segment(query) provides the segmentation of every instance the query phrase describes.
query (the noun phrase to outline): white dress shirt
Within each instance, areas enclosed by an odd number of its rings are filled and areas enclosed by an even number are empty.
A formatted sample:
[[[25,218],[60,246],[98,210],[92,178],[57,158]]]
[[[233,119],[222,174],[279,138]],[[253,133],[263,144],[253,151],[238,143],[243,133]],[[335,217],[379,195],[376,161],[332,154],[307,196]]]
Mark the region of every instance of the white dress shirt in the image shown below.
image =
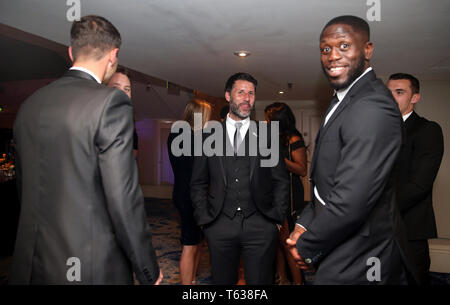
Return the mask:
[[[339,101],[336,104],[331,110],[328,114],[325,119],[324,126],[325,126],[329,119],[333,114],[352,87],[354,84],[366,74],[373,69],[371,68],[373,67],[369,67],[356,79],[346,88],[345,89],[341,89],[335,92]],[[320,197],[319,192],[316,185],[315,185],[314,190],[314,195],[318,200],[321,204],[326,205],[325,201]],[[306,230],[306,228],[300,224],[296,224],[301,227]]]
[[[402,116],[404,122],[410,117],[413,111],[410,112]]]
[[[240,121],[236,121],[231,118],[228,113],[226,120],[226,123],[227,133],[231,143],[234,149],[234,134],[236,129],[235,124],[237,122],[241,122],[242,124],[240,131],[241,135],[241,139],[244,140],[247,131],[248,131],[250,124],[250,118],[248,117],[245,119]]]

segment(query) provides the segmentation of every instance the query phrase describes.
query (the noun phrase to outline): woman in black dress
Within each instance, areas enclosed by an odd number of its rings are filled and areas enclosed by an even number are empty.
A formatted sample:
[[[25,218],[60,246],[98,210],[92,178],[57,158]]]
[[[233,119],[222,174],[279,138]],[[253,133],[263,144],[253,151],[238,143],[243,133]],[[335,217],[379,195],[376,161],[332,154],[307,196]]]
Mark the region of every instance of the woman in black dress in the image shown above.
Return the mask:
[[[180,241],[183,247],[180,262],[180,272],[181,284],[186,285],[191,285],[196,283],[196,275],[200,254],[200,248],[203,238],[202,232],[200,228],[196,223],[193,216],[193,209],[190,197],[190,182],[193,164],[193,158],[194,132],[199,129],[203,128],[211,115],[211,106],[205,101],[194,99],[187,104],[183,116],[183,120],[189,123],[191,127],[190,132],[191,141],[190,154],[186,155],[176,156],[172,150],[172,143],[179,133],[170,133],[168,140],[168,148],[170,161],[174,175],[174,184],[172,200],[177,209],[179,210],[181,222],[181,236]],[[194,114],[202,114],[202,126],[194,126]]]
[[[280,151],[284,158],[288,170],[290,174],[291,181],[290,204],[285,221],[280,228],[279,239],[280,244],[277,253],[277,271],[276,280],[277,284],[285,284],[289,283],[286,275],[285,260],[287,260],[292,278],[293,284],[302,284],[303,281],[301,272],[290,254],[285,241],[289,236],[290,232],[294,229],[296,216],[299,215],[305,206],[303,185],[300,177],[307,176],[307,164],[306,149],[303,137],[296,127],[295,117],[288,105],[284,103],[277,102],[269,105],[265,109],[265,117],[267,122],[279,121]]]

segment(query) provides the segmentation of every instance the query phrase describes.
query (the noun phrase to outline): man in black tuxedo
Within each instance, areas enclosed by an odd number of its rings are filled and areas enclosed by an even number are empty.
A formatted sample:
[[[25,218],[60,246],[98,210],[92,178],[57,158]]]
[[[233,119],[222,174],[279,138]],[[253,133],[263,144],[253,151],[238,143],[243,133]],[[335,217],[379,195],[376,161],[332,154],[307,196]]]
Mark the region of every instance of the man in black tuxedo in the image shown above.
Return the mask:
[[[397,194],[397,201],[406,226],[409,249],[409,258],[419,272],[419,284],[424,285],[429,284],[429,273],[430,261],[428,239],[437,237],[437,232],[432,202],[432,194],[433,184],[438,172],[443,155],[444,147],[442,130],[438,124],[419,116],[414,110],[415,106],[420,99],[420,84],[417,78],[409,74],[401,73],[391,74],[387,85],[399,106],[400,111],[403,116],[405,135],[401,152],[397,163],[398,177],[396,190]]]
[[[402,228],[398,211],[395,210],[395,201],[391,175],[392,169],[401,147],[401,118],[399,110],[388,89],[376,76],[370,65],[370,59],[374,48],[370,40],[370,31],[367,22],[360,18],[352,16],[341,16],[333,19],[326,24],[320,36],[321,63],[324,72],[335,91],[335,95],[318,134],[310,172],[313,198],[313,202],[305,208],[287,242],[300,267],[304,269],[316,269],[314,284],[407,284],[407,275],[403,259],[406,240],[401,233]]]
[[[239,262],[241,255],[244,261],[245,279],[247,284],[271,284],[273,279],[273,265],[276,251],[278,226],[284,219],[288,204],[289,178],[283,159],[278,155],[276,165],[271,167],[263,167],[264,158],[259,150],[253,155],[249,152],[254,151],[262,137],[268,138],[270,131],[266,134],[253,128],[249,117],[254,106],[257,81],[248,73],[238,73],[231,76],[225,84],[225,97],[231,106],[226,120],[219,125],[223,136],[224,147],[230,147],[232,154],[228,156],[224,151],[223,156],[215,155],[209,157],[204,154],[195,158],[191,180],[191,196],[194,208],[194,216],[198,224],[202,226],[210,250],[212,270],[212,279],[214,284],[233,284],[237,283]],[[279,154],[278,145],[275,153]]]
[[[21,198],[21,212],[10,280],[10,284],[133,284],[133,270],[140,284],[158,284],[162,278],[157,262],[145,213],[142,193],[138,181],[137,167],[132,151],[133,121],[132,106],[129,98],[120,90],[102,85],[102,81],[106,83],[116,69],[118,62],[117,56],[121,42],[120,34],[108,20],[98,16],[86,16],[72,24],[69,53],[74,65],[63,77],[36,92],[23,103],[17,115],[14,127],[14,135],[17,148],[17,171],[19,191]]]

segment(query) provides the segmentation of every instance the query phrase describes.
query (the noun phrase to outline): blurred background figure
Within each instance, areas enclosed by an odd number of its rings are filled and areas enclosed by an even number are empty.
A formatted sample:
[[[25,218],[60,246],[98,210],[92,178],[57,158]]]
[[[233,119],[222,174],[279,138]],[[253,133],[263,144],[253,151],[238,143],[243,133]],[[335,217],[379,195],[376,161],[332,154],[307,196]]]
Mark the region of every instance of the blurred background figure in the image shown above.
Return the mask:
[[[182,285],[191,285],[196,283],[196,276],[200,255],[200,250],[203,239],[203,234],[200,227],[196,223],[193,216],[193,210],[190,193],[190,183],[193,165],[194,139],[194,114],[198,113],[202,114],[202,129],[210,119],[212,107],[206,101],[195,99],[187,103],[182,120],[188,122],[191,127],[191,154],[188,156],[183,155],[176,157],[171,150],[172,141],[181,133],[170,133],[168,140],[168,148],[170,161],[174,175],[174,185],[172,197],[172,201],[180,213],[181,225],[181,236],[182,252],[180,260],[180,276]]]
[[[279,246],[277,251],[276,266],[276,276],[275,280],[276,284],[285,285],[290,283],[286,271],[286,260],[288,264],[293,284],[298,285],[303,284],[302,274],[289,252],[285,242],[294,227],[296,215],[299,215],[305,206],[303,185],[300,177],[307,176],[307,160],[305,144],[302,135],[296,128],[296,122],[294,114],[288,105],[280,102],[276,102],[265,107],[265,117],[267,122],[279,121],[280,145],[280,155],[284,156],[287,168],[290,174],[290,204],[286,219],[280,229],[279,236]]]
[[[220,119],[222,123],[225,119],[226,119],[227,115],[229,112],[229,105],[227,105],[223,107],[220,112]]]
[[[107,84],[108,87],[115,87],[125,92],[130,99],[131,101],[131,91],[132,93],[131,86],[130,74],[127,69],[122,67],[118,67],[116,71],[111,78]],[[138,152],[138,136],[134,125],[133,138],[133,153],[135,157],[136,158],[137,158]],[[135,119],[133,122],[134,124],[135,125]]]

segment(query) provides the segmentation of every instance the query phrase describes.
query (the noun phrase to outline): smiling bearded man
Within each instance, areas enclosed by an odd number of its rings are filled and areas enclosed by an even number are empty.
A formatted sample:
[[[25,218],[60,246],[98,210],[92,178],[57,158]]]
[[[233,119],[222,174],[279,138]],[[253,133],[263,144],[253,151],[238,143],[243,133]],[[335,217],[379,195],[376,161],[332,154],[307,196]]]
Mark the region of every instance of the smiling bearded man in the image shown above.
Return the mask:
[[[400,112],[391,94],[381,80],[377,79],[369,64],[374,48],[370,40],[369,24],[360,18],[352,16],[340,16],[328,22],[320,36],[321,67],[336,92],[317,136],[310,174],[313,193],[313,202],[305,208],[297,222],[297,226],[287,241],[292,254],[302,269],[316,269],[315,284],[407,284],[410,270],[405,260],[405,237],[396,205],[391,176],[401,145],[402,137]]]

